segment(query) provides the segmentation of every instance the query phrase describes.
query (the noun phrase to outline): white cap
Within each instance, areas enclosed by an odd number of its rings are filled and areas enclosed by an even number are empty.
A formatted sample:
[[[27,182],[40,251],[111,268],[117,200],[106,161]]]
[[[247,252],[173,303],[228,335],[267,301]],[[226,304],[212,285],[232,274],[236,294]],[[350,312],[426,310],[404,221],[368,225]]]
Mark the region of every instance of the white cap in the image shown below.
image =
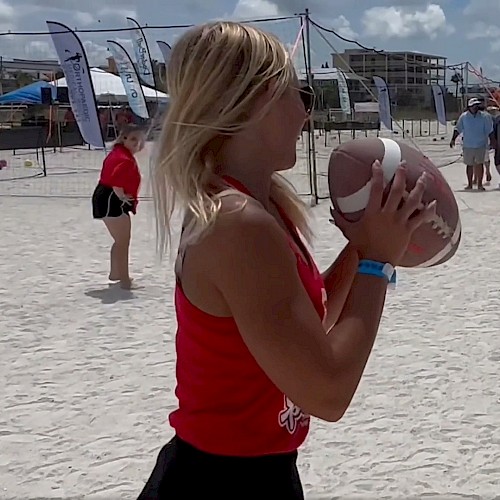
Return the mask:
[[[468,107],[471,107],[477,105],[481,105],[481,101],[477,98],[470,98],[468,102]]]

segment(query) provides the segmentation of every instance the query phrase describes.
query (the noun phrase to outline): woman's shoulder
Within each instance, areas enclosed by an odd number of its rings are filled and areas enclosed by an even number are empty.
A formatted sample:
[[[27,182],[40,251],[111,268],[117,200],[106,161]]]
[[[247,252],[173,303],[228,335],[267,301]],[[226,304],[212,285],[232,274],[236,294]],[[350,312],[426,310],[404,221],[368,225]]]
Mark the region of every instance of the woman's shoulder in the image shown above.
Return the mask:
[[[246,194],[236,190],[231,189],[223,192],[214,197],[220,204],[218,212],[215,221],[215,226],[221,229],[232,230],[250,225],[266,225],[271,224],[276,221],[273,216],[264,208],[262,204],[252,197]]]
[[[132,165],[136,164],[136,160],[134,156],[127,151],[124,147],[118,144],[113,146],[113,147],[107,155],[105,161],[117,164],[128,164]]]
[[[123,151],[121,147],[120,148],[118,144],[114,144],[109,151],[106,156],[106,160],[112,160],[116,158],[118,158],[122,156],[125,156]]]
[[[222,255],[245,253],[251,247],[253,251],[258,253],[260,248],[263,251],[275,242],[286,244],[286,239],[276,219],[255,199],[240,192],[226,192],[219,200],[220,205],[212,224],[199,240],[197,245],[198,249],[208,256],[223,258]]]

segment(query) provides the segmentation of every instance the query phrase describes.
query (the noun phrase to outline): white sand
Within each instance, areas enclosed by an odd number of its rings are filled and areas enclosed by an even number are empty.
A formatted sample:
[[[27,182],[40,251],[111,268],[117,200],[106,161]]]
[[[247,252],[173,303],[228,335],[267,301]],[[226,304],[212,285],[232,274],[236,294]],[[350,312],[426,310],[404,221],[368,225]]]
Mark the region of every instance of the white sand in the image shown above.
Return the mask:
[[[133,221],[132,270],[142,288],[130,293],[107,286],[107,256],[110,240],[101,224],[91,219],[89,197],[102,159],[102,152],[71,151],[47,155],[48,178],[0,182],[0,195],[74,195],[82,198],[0,196],[0,385],[2,392],[0,411],[0,498],[68,497],[136,498],[151,471],[160,448],[173,435],[166,418],[174,405],[174,321],[172,271],[169,264],[157,265],[151,203],[143,200]],[[309,439],[300,453],[300,470],[308,498],[461,498],[474,495],[478,498],[491,498],[500,493],[500,385],[498,380],[500,307],[500,192],[490,187],[486,193],[464,192],[464,167],[459,163],[442,169],[456,193],[461,210],[464,229],[462,245],[452,262],[431,270],[399,270],[399,288],[389,295],[378,341],[352,406],[340,424],[326,424],[314,419]],[[318,238],[314,252],[321,267],[326,267],[344,244],[341,234],[327,223],[329,204],[324,200],[314,209]],[[417,139],[438,165],[456,159],[459,152],[448,149],[449,133],[445,140]],[[303,147],[299,144],[299,163],[291,178],[302,192],[307,192]],[[318,139],[319,170],[324,172],[329,152]],[[0,172],[0,179],[24,168],[21,162],[9,156],[13,170]],[[320,191],[326,195],[326,177],[320,176]],[[500,182],[495,172],[494,186]]]

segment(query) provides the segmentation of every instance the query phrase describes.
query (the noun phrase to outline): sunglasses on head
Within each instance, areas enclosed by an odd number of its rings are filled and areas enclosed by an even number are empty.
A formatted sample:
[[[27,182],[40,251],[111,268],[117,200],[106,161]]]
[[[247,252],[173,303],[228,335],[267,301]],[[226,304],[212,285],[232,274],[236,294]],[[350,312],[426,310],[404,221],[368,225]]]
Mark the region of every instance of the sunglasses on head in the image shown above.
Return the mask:
[[[307,113],[311,113],[314,108],[315,100],[315,93],[313,87],[306,85],[299,88],[299,93]]]

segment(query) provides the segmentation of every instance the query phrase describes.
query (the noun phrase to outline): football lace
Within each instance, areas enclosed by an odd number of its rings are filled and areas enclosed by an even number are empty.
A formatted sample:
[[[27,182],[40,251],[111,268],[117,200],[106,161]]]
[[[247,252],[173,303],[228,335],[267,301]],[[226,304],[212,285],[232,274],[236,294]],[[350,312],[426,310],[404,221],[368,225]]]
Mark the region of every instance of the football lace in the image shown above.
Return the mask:
[[[431,226],[443,239],[447,239],[453,237],[453,230],[446,222],[443,217],[436,214],[430,222]],[[426,207],[426,204],[420,203],[417,209],[421,211]],[[409,192],[405,191],[403,198],[406,201],[409,195]]]

